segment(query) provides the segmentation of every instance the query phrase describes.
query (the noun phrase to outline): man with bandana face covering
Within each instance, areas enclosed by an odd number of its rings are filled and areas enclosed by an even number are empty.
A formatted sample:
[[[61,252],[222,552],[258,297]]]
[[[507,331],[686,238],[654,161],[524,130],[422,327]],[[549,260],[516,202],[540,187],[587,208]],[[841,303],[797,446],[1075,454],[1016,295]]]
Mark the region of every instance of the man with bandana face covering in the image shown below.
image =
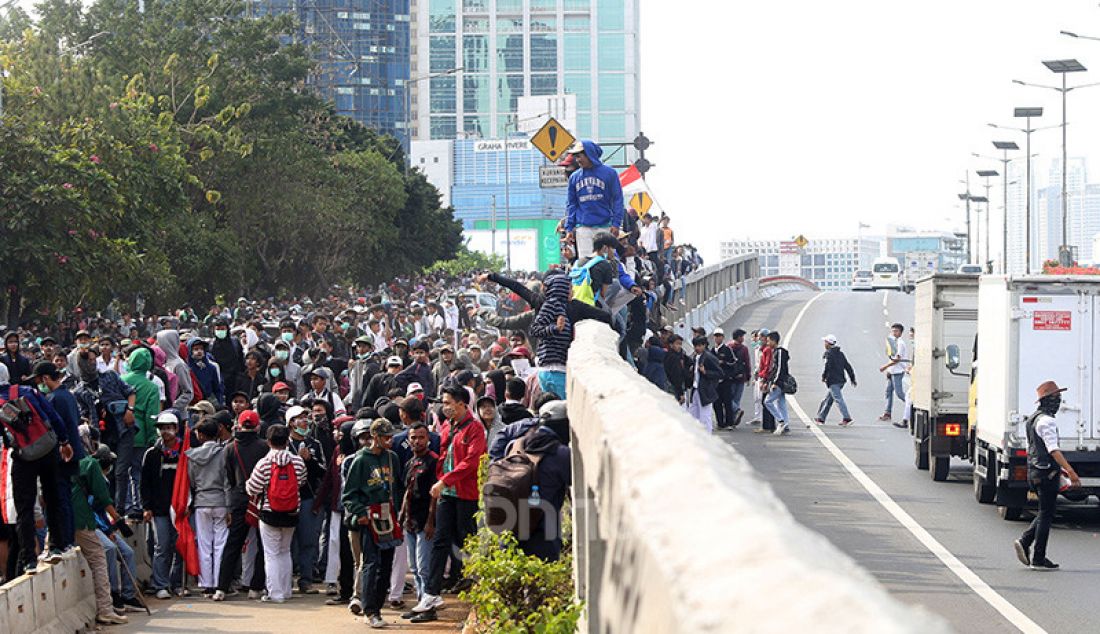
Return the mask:
[[[140,486],[144,522],[152,524],[155,544],[151,585],[158,599],[169,599],[173,591],[181,591],[181,559],[176,553],[177,534],[169,513],[173,490],[182,443],[179,437],[179,418],[174,411],[169,410],[161,413],[156,419],[157,442],[145,452],[142,463],[142,476]]]
[[[1036,412],[1027,420],[1026,429],[1028,444],[1028,477],[1031,488],[1038,493],[1039,507],[1036,517],[1020,538],[1013,543],[1018,559],[1033,570],[1056,570],[1060,567],[1045,556],[1050,527],[1054,517],[1061,481],[1061,472],[1065,472],[1071,483],[1071,488],[1080,488],[1080,479],[1060,449],[1057,425],[1055,418],[1061,406],[1062,399],[1061,394],[1067,388],[1059,388],[1054,381],[1046,381],[1037,388],[1039,406]]]

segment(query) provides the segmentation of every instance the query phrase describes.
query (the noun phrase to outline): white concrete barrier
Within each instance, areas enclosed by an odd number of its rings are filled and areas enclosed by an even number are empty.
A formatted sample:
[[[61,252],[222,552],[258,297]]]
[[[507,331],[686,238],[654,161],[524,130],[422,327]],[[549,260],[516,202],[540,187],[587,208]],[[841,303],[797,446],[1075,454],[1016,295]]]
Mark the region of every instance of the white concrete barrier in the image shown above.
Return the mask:
[[[0,587],[0,634],[71,634],[94,628],[95,609],[94,588],[90,570],[77,549],[65,555],[60,563],[52,565],[42,565],[34,576],[23,575]]]
[[[615,334],[603,324],[589,321],[578,324],[568,363],[568,404],[573,436],[574,490],[574,549],[578,594],[587,604],[580,631],[603,634],[647,632],[662,633],[756,632],[933,633],[949,631],[938,617],[898,603],[868,574],[821,536],[798,524],[766,484],[757,478],[747,461],[726,444],[710,436],[665,393],[657,389],[618,357]]]

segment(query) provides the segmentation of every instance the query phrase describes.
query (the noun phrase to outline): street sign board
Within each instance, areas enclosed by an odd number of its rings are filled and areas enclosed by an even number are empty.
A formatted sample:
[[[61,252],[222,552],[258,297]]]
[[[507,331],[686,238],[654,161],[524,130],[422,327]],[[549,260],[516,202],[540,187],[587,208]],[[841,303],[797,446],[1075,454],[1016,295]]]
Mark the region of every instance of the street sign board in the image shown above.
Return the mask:
[[[567,187],[569,179],[565,167],[556,165],[544,166],[539,166],[539,182],[541,188],[558,188]]]
[[[798,247],[800,249],[804,249],[809,242],[805,236],[800,234],[795,238],[794,242]]]
[[[630,207],[636,211],[639,216],[644,216],[652,206],[653,202],[652,198],[647,192],[636,192],[631,198],[629,203]]]
[[[550,118],[531,139],[531,143],[550,161],[558,161],[564,153],[576,140],[556,119]]]

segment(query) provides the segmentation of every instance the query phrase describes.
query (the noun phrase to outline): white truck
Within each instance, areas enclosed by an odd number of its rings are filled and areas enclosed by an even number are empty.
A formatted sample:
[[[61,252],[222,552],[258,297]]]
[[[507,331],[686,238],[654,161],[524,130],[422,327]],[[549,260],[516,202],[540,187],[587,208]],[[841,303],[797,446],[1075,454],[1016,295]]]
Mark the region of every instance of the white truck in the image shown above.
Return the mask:
[[[1078,502],[1090,495],[1100,495],[1100,277],[1084,276],[1059,277],[1041,276],[1009,278],[987,274],[979,282],[979,329],[977,363],[976,417],[970,421],[975,431],[973,480],[977,501],[996,504],[1002,519],[1017,520],[1028,503],[1026,419],[1036,410],[1036,387],[1051,379],[1069,390],[1063,394],[1063,406],[1056,418],[1062,451],[1082,479],[1083,487],[1063,494]]]
[[[970,355],[961,353],[972,349],[978,326],[978,277],[950,274],[936,274],[920,279],[915,286],[915,349],[913,355],[911,396],[913,407],[911,430],[914,442],[915,466],[922,470],[929,470],[933,481],[947,480],[952,455],[967,460],[971,458],[972,434],[968,424],[970,375]]]

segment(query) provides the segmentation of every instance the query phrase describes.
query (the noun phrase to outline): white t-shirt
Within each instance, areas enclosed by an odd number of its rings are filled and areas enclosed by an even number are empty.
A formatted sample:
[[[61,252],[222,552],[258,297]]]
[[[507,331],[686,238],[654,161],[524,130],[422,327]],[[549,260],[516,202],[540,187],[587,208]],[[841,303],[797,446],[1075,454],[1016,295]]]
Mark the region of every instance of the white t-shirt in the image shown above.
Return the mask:
[[[895,339],[891,338],[894,343],[896,354],[890,360],[902,360],[886,369],[888,374],[900,374],[905,373],[909,366],[909,353],[907,344],[902,337]]]

